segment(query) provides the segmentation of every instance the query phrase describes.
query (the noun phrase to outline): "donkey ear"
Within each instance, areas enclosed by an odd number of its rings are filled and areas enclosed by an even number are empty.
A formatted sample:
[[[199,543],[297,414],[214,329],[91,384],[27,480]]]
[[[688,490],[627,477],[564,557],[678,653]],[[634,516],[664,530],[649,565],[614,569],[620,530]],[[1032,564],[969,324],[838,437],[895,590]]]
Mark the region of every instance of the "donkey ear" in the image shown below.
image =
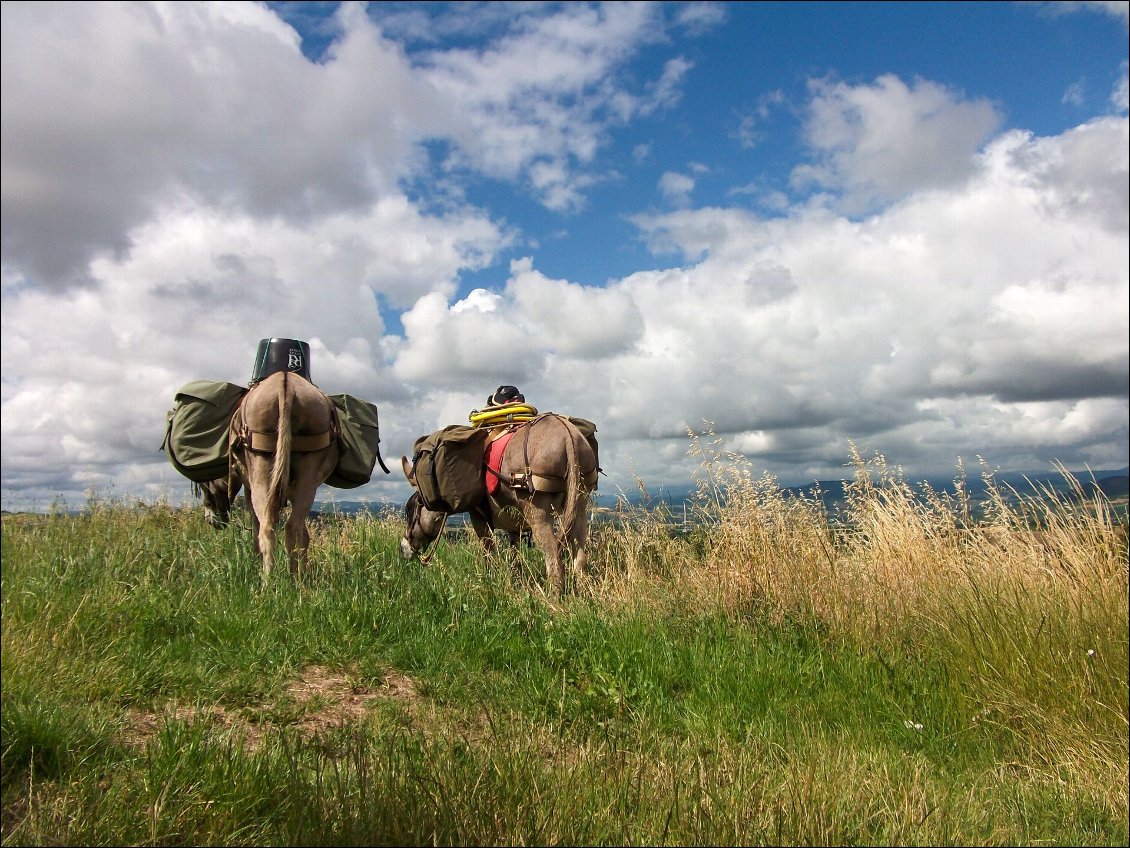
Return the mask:
[[[414,470],[410,462],[407,457],[402,455],[401,460],[403,473],[408,481],[414,486],[416,485],[414,477]]]

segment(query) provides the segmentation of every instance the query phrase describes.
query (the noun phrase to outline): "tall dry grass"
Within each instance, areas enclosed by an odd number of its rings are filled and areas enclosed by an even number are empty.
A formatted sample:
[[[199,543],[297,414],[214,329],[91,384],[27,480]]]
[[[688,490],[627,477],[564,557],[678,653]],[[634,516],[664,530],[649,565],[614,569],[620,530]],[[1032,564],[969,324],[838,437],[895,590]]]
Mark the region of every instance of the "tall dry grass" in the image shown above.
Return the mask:
[[[784,491],[770,475],[755,476],[750,463],[709,430],[691,436],[690,454],[700,460],[694,509],[697,528],[688,535],[670,533],[671,518],[661,507],[643,511],[616,532],[598,535],[595,559],[618,564],[592,591],[611,603],[671,605],[757,617],[810,629],[833,643],[877,656],[895,678],[900,662],[932,667],[961,695],[954,714],[944,718],[957,730],[977,725],[997,735],[1053,780],[1084,780],[1125,807],[1127,798],[1128,602],[1126,525],[1103,494],[1086,492],[1067,471],[1068,493],[1034,486],[1026,493],[995,484],[987,471],[988,500],[972,497],[961,462],[952,493],[912,484],[881,455],[866,457],[852,444],[846,502],[837,514],[828,514],[817,492],[805,497]]]

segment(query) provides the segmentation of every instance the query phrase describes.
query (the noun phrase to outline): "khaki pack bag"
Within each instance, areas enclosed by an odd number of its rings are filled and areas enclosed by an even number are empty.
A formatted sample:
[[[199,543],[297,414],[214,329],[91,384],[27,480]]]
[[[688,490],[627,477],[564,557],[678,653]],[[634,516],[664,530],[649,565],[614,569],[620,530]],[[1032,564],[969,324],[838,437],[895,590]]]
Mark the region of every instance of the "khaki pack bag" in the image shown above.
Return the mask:
[[[491,431],[462,425],[449,425],[443,429],[417,439],[414,445],[413,465],[415,482],[426,507],[431,510],[449,513],[465,512],[480,502],[486,495],[483,453]]]
[[[569,420],[581,433],[591,448],[597,464],[596,471],[600,471],[598,447],[598,442],[595,435],[597,429],[595,424],[591,421],[582,418],[569,416]]]
[[[228,432],[232,415],[249,388],[226,382],[194,381],[183,386],[174,397],[175,407],[167,412],[167,430],[162,448],[177,471],[193,482],[201,483],[225,477],[228,471]],[[355,488],[369,482],[379,454],[379,432],[377,406],[349,395],[329,395],[337,410],[341,433],[339,462],[325,484],[339,488]]]
[[[184,385],[174,396],[175,407],[167,412],[167,429],[162,447],[175,469],[190,480],[199,483],[225,477],[228,470],[228,432],[232,415],[248,388],[223,381],[195,381]]]
[[[325,482],[331,486],[344,489],[355,488],[369,482],[376,462],[379,457],[379,434],[378,411],[375,405],[346,394],[328,396],[336,408],[341,431],[340,450],[338,464]]]

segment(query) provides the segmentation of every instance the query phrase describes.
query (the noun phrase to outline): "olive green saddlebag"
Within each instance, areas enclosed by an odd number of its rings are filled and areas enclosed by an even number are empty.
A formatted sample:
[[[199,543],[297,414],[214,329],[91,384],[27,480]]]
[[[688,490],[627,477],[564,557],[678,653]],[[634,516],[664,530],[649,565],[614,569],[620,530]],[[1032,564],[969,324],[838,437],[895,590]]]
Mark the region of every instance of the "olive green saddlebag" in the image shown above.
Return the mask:
[[[485,466],[483,454],[490,431],[463,425],[450,425],[418,440],[414,443],[413,470],[415,482],[426,508],[451,514],[465,512],[483,500],[486,495]]]
[[[162,448],[177,471],[194,482],[200,483],[226,477],[228,470],[228,431],[232,416],[244,394],[248,391],[246,387],[222,381],[193,381],[181,387],[174,397],[175,406],[167,412],[167,428]]]

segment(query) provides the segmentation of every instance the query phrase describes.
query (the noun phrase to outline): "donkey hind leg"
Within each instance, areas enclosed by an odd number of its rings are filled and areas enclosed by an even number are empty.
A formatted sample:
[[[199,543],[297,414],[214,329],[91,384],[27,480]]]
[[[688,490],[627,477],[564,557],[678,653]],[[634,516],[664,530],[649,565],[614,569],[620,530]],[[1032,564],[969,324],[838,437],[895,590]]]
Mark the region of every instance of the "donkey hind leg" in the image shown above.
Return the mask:
[[[477,512],[470,512],[469,517],[474,533],[479,540],[487,557],[503,560],[509,569],[512,580],[517,581],[522,578],[522,562],[517,548],[518,532],[501,528],[508,538],[508,543],[504,550],[498,543],[494,525]],[[503,516],[508,520],[515,516]]]
[[[288,553],[289,566],[292,576],[297,577],[300,570],[306,570],[308,566],[308,552],[310,537],[307,522],[307,515],[313,503],[313,494],[304,493],[295,493],[295,498],[292,502],[290,514],[286,522],[286,545]]]
[[[543,552],[548,586],[548,594],[553,598],[559,598],[564,590],[565,578],[565,562],[561,555],[561,546],[554,525],[554,517],[550,499],[543,497],[543,493],[536,493],[525,514],[535,544]]]
[[[262,560],[262,572],[264,580],[269,577],[273,560],[276,537],[276,530],[281,504],[274,502],[270,491],[271,455],[249,454],[247,461],[247,470],[248,474],[247,489],[251,502],[252,534],[255,541],[255,547]]]
[[[289,490],[291,509],[286,525],[286,541],[290,570],[293,576],[297,577],[300,569],[305,570],[308,566],[308,551],[310,539],[307,517],[313,505],[318,487],[324,477],[328,475],[328,471],[319,478],[324,460],[323,456],[312,454],[292,455],[292,472],[294,480]]]
[[[589,534],[589,517],[586,503],[584,510],[579,508],[572,527],[565,532],[566,540],[566,547],[565,554],[572,557],[572,569],[576,580],[585,580],[588,575],[588,560],[586,548]]]
[[[470,512],[469,517],[473,531],[480,542],[485,552],[489,555],[493,554],[496,550],[496,543],[492,526],[482,517],[474,512]]]

